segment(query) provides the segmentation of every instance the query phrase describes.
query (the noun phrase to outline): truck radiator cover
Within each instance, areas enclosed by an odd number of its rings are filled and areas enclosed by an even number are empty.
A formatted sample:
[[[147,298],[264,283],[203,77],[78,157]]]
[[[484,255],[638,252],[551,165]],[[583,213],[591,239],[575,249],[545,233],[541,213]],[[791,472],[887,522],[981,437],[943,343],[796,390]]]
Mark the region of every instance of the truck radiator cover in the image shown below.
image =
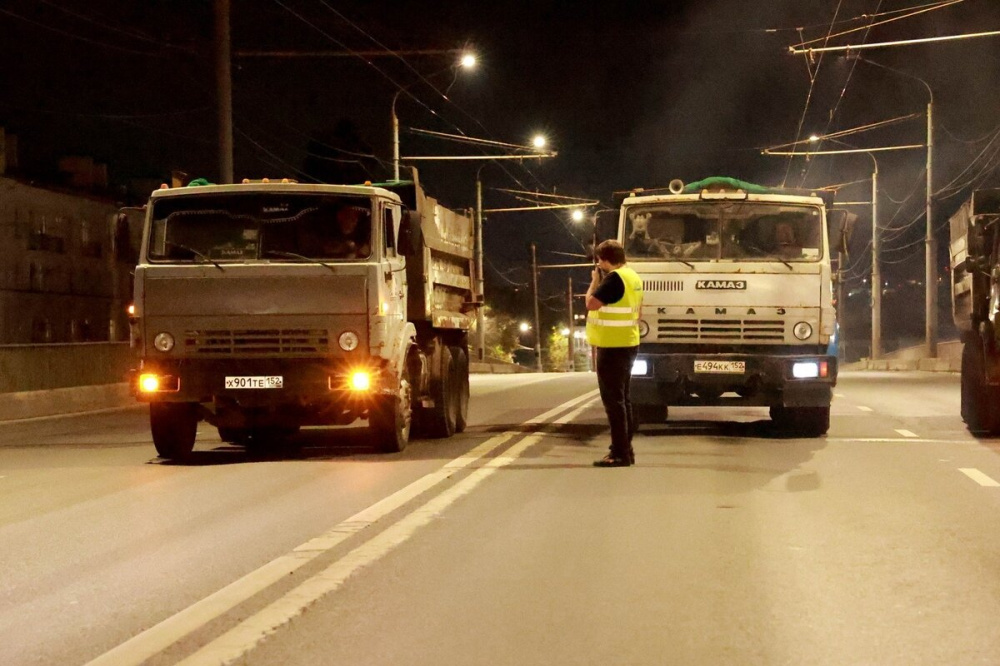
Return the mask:
[[[660,318],[656,320],[656,334],[655,341],[670,342],[748,341],[772,341],[781,342],[785,340],[785,321],[779,320],[746,319],[732,318],[723,319],[713,318],[679,317],[681,318]]]
[[[330,333],[324,329],[214,329],[185,331],[183,341],[186,354],[201,356],[255,355],[280,356],[284,355],[291,356],[306,354],[320,354],[330,351]]]

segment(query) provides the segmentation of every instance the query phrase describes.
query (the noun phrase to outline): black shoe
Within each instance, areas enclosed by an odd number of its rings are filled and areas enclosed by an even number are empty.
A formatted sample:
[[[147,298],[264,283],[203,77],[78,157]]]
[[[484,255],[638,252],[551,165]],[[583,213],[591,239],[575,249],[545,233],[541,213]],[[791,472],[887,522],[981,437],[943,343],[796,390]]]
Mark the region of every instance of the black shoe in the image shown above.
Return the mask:
[[[601,459],[593,462],[594,467],[628,467],[631,463],[628,458],[615,457],[610,454]]]

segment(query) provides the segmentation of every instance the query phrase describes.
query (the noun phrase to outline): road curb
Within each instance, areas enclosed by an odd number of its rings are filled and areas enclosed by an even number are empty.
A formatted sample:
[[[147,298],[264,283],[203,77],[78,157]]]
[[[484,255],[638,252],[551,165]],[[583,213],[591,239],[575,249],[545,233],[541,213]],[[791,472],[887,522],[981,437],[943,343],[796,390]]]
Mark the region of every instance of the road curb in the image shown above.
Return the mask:
[[[130,393],[128,382],[102,385],[74,387],[34,391],[4,393],[0,394],[0,421],[7,421],[43,417],[126,407],[136,404],[135,399]]]

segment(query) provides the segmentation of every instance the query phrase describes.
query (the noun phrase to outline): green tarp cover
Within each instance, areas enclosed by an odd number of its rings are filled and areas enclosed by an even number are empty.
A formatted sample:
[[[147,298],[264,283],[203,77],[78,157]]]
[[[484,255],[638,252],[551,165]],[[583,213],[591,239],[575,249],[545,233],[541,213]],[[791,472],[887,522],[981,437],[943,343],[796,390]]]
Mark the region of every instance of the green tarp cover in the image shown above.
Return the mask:
[[[703,189],[707,188],[724,186],[735,189],[740,189],[749,193],[765,194],[774,191],[770,188],[729,177],[710,177],[692,183],[686,184],[683,191],[685,193],[696,193]]]

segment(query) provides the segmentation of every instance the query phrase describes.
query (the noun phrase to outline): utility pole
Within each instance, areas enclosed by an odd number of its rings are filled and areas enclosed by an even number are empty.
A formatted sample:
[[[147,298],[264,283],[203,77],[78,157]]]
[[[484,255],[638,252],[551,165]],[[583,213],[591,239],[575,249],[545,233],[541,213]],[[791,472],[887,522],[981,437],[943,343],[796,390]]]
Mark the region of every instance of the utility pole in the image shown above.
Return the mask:
[[[485,322],[483,310],[485,306],[483,263],[483,228],[482,205],[482,182],[477,171],[476,188],[476,211],[475,215],[476,235],[475,245],[476,253],[477,290],[479,296],[483,301],[477,310],[477,329],[476,342],[478,361],[485,361]]]
[[[925,261],[926,299],[925,322],[926,354],[928,358],[937,358],[937,351],[938,317],[937,296],[937,243],[934,235],[933,216],[933,179],[932,175],[933,151],[933,93],[929,85],[927,87],[930,97],[927,107],[926,170],[926,254]]]
[[[571,276],[568,276],[568,282],[567,301],[569,322],[568,349],[568,372],[575,372],[575,344],[574,335],[575,331],[574,320],[573,293],[573,281]]]
[[[844,291],[844,278],[843,267],[845,256],[842,251],[838,253],[837,278],[837,308],[838,320],[840,325],[839,332],[839,345],[841,352],[841,357],[846,358],[847,351],[846,338],[846,321],[847,317],[846,308],[846,303]]]
[[[536,245],[532,242],[531,247],[532,273],[533,281],[534,306],[535,338],[536,370],[542,372],[541,344],[540,343],[541,335],[539,309],[538,276],[538,272],[536,250]]]
[[[881,302],[882,290],[879,261],[878,213],[877,204],[878,182],[878,165],[873,155],[874,168],[872,177],[872,306],[871,351],[871,359],[879,359],[882,353],[881,332]]]
[[[230,0],[215,0],[215,41],[217,97],[220,183],[229,184],[234,182],[233,165],[232,97],[230,49]]]

